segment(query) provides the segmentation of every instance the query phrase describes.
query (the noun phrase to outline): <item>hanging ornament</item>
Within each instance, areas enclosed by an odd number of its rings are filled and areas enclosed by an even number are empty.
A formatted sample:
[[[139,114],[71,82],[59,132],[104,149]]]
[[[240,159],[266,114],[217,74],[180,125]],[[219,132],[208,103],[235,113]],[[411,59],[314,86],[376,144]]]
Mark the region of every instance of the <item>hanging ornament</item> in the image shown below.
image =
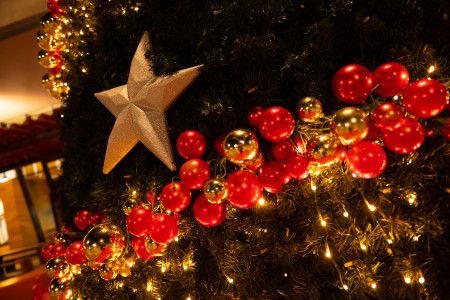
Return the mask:
[[[118,269],[119,275],[123,277],[127,277],[131,276],[132,272],[132,265],[133,267],[135,263],[135,259],[133,255],[132,257],[125,258],[125,257],[120,260],[117,264],[118,265]]]
[[[196,199],[193,206],[193,210],[194,216],[199,223],[206,227],[211,227],[216,226],[222,223],[226,217],[226,204],[225,202],[217,204],[210,203],[206,196],[202,194]]]
[[[157,199],[156,195],[152,191],[148,191],[146,194],[146,199],[148,203],[153,205],[154,204],[156,203]]]
[[[105,264],[102,264],[98,269],[99,275],[103,280],[107,281],[115,279],[119,273],[119,269],[116,265],[109,263]]]
[[[245,129],[235,129],[228,134],[225,138],[223,144],[223,148],[225,157],[233,163],[238,165],[242,165],[246,161],[254,159],[258,156],[259,152],[259,145],[258,140],[256,136],[252,131]]]
[[[244,161],[242,164],[242,166],[252,171],[257,171],[261,168],[265,161],[264,155],[261,153],[259,153],[255,159]]]
[[[64,291],[68,288],[70,284],[69,281],[63,281],[61,278],[55,277],[50,282],[48,289],[50,298],[54,300],[59,300]]]
[[[282,107],[278,106],[274,106],[267,109],[262,113],[258,127],[261,134],[265,139],[272,142],[276,142],[288,139],[292,134],[294,130],[295,124],[294,118],[290,112],[286,109]]]
[[[58,37],[49,35],[42,31],[38,31],[36,37],[38,45],[40,48],[46,51],[53,51],[60,50],[63,46],[63,39],[56,38]]]
[[[224,142],[226,135],[223,135],[221,136],[215,140],[214,145],[215,148],[217,152],[220,156],[225,156],[224,147]]]
[[[300,119],[305,122],[312,122],[317,120],[321,117],[323,116],[321,101],[314,97],[305,97],[301,99],[300,99],[298,103],[297,104],[297,111]]]
[[[354,107],[346,107],[341,109],[336,112],[332,119],[331,128],[333,132],[339,139],[343,145],[348,145],[353,144],[365,138],[368,132],[368,119],[365,113],[361,109]]]
[[[54,14],[62,14],[65,12],[61,9],[60,5],[59,0],[47,0],[47,6],[50,11]]]
[[[334,95],[342,102],[348,104],[359,104],[363,103],[370,93],[374,85],[374,81],[373,76],[367,68],[358,64],[350,64],[343,67],[336,72],[332,80],[332,87]]]
[[[90,262],[101,263],[118,259],[123,253],[125,242],[124,236],[121,230],[115,225],[105,223],[94,226],[86,235],[83,240],[84,253]]]
[[[159,214],[154,216],[150,225],[149,232],[150,236],[153,240],[155,242],[159,244],[167,244],[174,240],[178,233],[178,221],[177,217],[164,214]]]
[[[417,117],[422,118],[428,118],[433,117],[441,113],[447,105],[449,96],[446,88],[442,83],[437,80],[431,79],[421,79],[410,84],[404,91],[402,101],[403,105],[408,112]]]
[[[271,151],[272,157],[276,160],[280,160],[282,161],[287,160],[293,156],[295,152],[294,149],[293,145],[290,140],[285,140],[283,141],[277,142],[272,144],[271,147]]]
[[[265,163],[262,167],[259,175],[259,179],[263,188],[267,191],[271,193],[280,193],[283,189],[284,185],[290,182],[290,177],[288,173],[284,164],[278,161],[271,161]]]
[[[450,141],[450,119],[447,119],[443,124],[441,128],[441,133],[444,138],[448,141]]]
[[[147,237],[145,236],[141,236],[143,237],[136,237],[132,239],[131,245],[135,252],[138,257],[143,260],[147,260],[162,255],[162,251],[166,248],[164,244],[159,245],[152,241]]]
[[[55,244],[62,244],[64,245],[68,243],[70,238],[70,236],[65,233],[61,232],[57,232],[54,236],[53,241]]]
[[[387,158],[385,152],[382,147],[377,144],[373,142],[367,141],[363,141],[354,145],[347,151],[346,162],[347,167],[350,171],[354,177],[369,179],[374,178],[380,175],[384,170],[387,164]]]
[[[146,208],[140,207],[139,208],[135,208],[131,210],[130,214],[126,217],[126,225],[127,231],[136,236],[142,236],[147,234],[149,225],[151,221],[153,215],[151,210]]]
[[[85,230],[91,226],[92,226],[92,216],[90,212],[86,210],[82,210],[77,213],[74,218],[74,222],[77,228],[81,230]]]
[[[60,55],[57,51],[52,51],[48,52],[44,50],[40,50],[38,53],[38,61],[41,66],[48,69],[54,68],[62,65],[63,61],[62,57]]]
[[[309,156],[310,156],[311,166],[315,168],[315,171],[319,171],[332,165],[336,163],[341,160],[341,156],[343,151],[343,147],[342,147],[334,136],[330,134],[322,134],[315,139],[310,142],[307,147]]]
[[[422,125],[418,121],[411,118],[405,117],[402,122],[402,126],[391,131],[386,131],[382,133],[382,138],[385,146],[390,150],[396,153],[401,154],[405,154],[410,153],[418,149],[422,145],[424,141],[425,135]]]
[[[211,174],[209,164],[203,160],[199,159],[190,159],[183,164],[180,170],[180,177],[183,184],[189,188],[193,190],[197,190],[203,187],[205,182],[210,178]]]
[[[51,251],[55,244],[51,243],[48,244],[42,247],[41,252],[40,251],[41,256],[44,261],[47,261],[52,258],[52,253]]]
[[[180,134],[177,140],[176,146],[178,152],[181,156],[187,160],[197,158],[201,158],[205,152],[207,143],[205,137],[199,132],[195,130],[187,130]]]
[[[382,97],[391,97],[400,94],[407,86],[409,82],[409,74],[406,68],[401,64],[394,62],[388,62],[378,67],[374,72],[374,83],[376,87],[375,92]]]
[[[384,103],[377,106],[374,110],[371,115],[371,119],[376,127],[381,131],[392,130],[397,128],[401,126],[402,122],[404,119],[404,114],[400,107],[393,103],[389,102],[388,103]]]
[[[46,273],[50,278],[57,277],[61,277],[65,274],[69,272],[70,268],[69,264],[68,263],[64,257],[54,257],[49,260],[46,264]]]
[[[61,29],[60,24],[62,22],[59,22],[58,18],[51,13],[48,13],[41,17],[40,22],[41,30],[46,34],[52,36],[57,35]]]
[[[299,180],[305,179],[308,176],[309,172],[309,160],[305,157],[301,155],[297,154],[294,154],[289,160],[286,164],[286,170],[289,175],[293,178]]]
[[[67,247],[61,244],[53,244],[53,247],[51,247],[50,252],[50,257],[52,258],[62,256],[66,255],[65,254],[66,248]]]
[[[166,185],[161,192],[160,199],[166,209],[174,212],[178,212],[182,211],[187,208],[191,201],[191,191],[185,185],[180,182],[175,181]]]
[[[233,207],[243,209],[248,209],[253,207],[257,203],[260,198],[262,194],[262,189],[263,189],[258,177],[250,171],[241,170],[233,173],[228,177],[228,195],[227,199]]]
[[[215,204],[219,204],[225,201],[228,194],[228,191],[227,182],[221,179],[216,177],[216,178],[211,179],[206,182],[203,188],[203,191],[206,198],[210,203]]]
[[[83,246],[83,242],[80,240],[74,242],[66,249],[65,256],[68,262],[73,265],[79,265],[84,264],[88,262],[88,260],[84,253]]]
[[[251,108],[249,112],[247,117],[249,122],[250,126],[255,127],[255,128],[259,126],[260,119],[262,114],[264,110],[264,108],[260,106],[256,106],[256,107]]]
[[[123,212],[128,216],[134,208],[140,207],[141,205],[141,203],[133,197],[129,197],[124,203],[122,207]]]

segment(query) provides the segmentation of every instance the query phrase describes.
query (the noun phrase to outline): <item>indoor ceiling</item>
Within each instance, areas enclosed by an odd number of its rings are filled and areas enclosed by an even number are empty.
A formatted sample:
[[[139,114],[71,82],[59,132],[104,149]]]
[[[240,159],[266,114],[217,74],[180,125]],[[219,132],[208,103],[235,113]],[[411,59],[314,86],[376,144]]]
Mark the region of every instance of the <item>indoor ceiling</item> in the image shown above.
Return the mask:
[[[42,77],[45,73],[45,69],[40,66],[37,61],[37,54],[39,50],[36,41],[36,35],[39,17],[43,15],[46,11],[46,0],[31,0],[9,1],[0,0],[0,122],[9,122],[27,114],[33,114],[38,111],[53,106],[58,106],[60,101],[50,96],[46,90],[42,87],[40,82]]]

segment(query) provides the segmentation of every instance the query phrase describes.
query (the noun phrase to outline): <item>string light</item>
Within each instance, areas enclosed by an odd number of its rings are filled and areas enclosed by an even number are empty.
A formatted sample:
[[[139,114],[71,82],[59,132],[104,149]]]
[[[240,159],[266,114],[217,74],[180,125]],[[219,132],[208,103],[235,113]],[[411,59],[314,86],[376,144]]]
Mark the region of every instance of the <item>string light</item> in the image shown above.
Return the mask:
[[[311,189],[314,193],[315,191],[316,193],[317,187],[312,181],[311,184]]]
[[[188,268],[188,266],[183,264],[183,269],[185,272]]]
[[[153,288],[153,285],[151,281],[148,281],[146,286],[146,290],[149,292],[151,292]]]
[[[371,286],[372,289],[376,289],[377,288],[377,284],[376,283],[372,283]]]
[[[435,65],[431,65],[431,67],[430,65],[427,71],[430,75],[432,73],[436,70],[436,66]]]
[[[361,243],[360,246],[360,248],[364,251],[368,250],[367,249],[367,246],[366,245]]]
[[[388,244],[392,244],[393,243],[392,239],[387,239]]]
[[[344,290],[348,290],[349,289],[348,285],[344,284],[343,287]]]
[[[326,227],[327,223],[325,219],[324,221],[324,219],[320,217],[320,223],[322,227]]]
[[[411,281],[411,277],[407,276],[403,278],[405,279],[404,280],[406,284],[410,284],[412,280]]]
[[[261,197],[258,201],[258,205],[263,206],[264,206],[266,201],[265,201],[264,197]]]
[[[178,235],[177,237],[175,237],[174,241],[177,242],[179,241]]]
[[[326,248],[325,255],[327,258],[331,258],[332,254],[331,256],[331,252],[328,245],[326,245]]]
[[[228,282],[231,284],[233,284],[234,283],[234,279],[233,279],[229,277],[227,277]]]
[[[284,273],[284,277],[288,277],[288,274],[286,273]]]
[[[411,192],[409,193],[408,193],[406,197],[409,204],[412,205],[414,204],[417,198],[417,194],[415,192]]]
[[[367,202],[367,206],[370,211],[373,212],[376,210],[376,207],[373,205]]]
[[[346,211],[344,211],[343,214],[344,217],[347,218],[349,217],[349,213]]]
[[[399,98],[398,94],[397,96],[396,94],[393,98],[394,100],[398,100]]]
[[[425,279],[422,275],[418,280],[420,284],[423,284],[425,281]]]

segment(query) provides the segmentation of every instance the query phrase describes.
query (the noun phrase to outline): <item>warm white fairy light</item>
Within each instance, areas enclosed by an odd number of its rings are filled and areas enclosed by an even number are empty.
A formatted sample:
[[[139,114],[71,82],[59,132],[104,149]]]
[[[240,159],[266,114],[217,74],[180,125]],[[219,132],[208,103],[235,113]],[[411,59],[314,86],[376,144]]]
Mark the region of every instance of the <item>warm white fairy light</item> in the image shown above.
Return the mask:
[[[149,292],[151,292],[153,288],[153,285],[151,281],[148,281],[147,283],[146,290]]]
[[[348,290],[349,289],[348,285],[344,284],[343,287],[344,290]]]
[[[397,96],[396,94],[393,98],[394,100],[398,100],[399,98],[398,94]]]
[[[258,205],[260,206],[264,206],[266,202],[264,198],[265,197],[261,197],[258,201]]]
[[[347,218],[349,217],[349,213],[346,211],[344,211],[343,214],[344,217]]]
[[[422,275],[418,280],[420,284],[423,284],[425,281],[425,279]]]
[[[227,279],[230,284],[233,284],[234,283],[234,279],[233,279],[229,277]]]
[[[419,236],[414,236],[413,239],[413,241],[417,242],[418,240],[419,242]]]
[[[392,244],[393,243],[392,239],[387,239],[388,244]]]
[[[179,241],[179,238],[177,237],[175,237],[174,241],[177,242]]]
[[[431,67],[430,65],[427,71],[430,75],[432,73],[435,72],[436,68],[436,66],[435,65],[431,65]]]
[[[327,223],[326,220],[325,220],[322,218],[320,218],[320,223],[322,227],[326,227]]]
[[[332,257],[331,252],[328,245],[326,246],[325,257],[330,258]]]
[[[311,183],[311,189],[314,193],[317,189],[317,186],[313,183]]]
[[[185,299],[187,300],[191,300],[193,299],[189,296]]]
[[[188,266],[183,264],[183,269],[185,272],[188,268]]]
[[[409,193],[408,193],[406,197],[409,204],[412,205],[414,204],[417,198],[417,194],[415,192],[411,192]]]
[[[372,289],[376,289],[377,288],[377,284],[376,283],[372,283],[371,286]]]
[[[163,274],[166,270],[165,266],[161,266],[161,271]]]
[[[367,206],[370,211],[373,212],[377,209],[376,208],[373,204],[367,203]]]
[[[360,246],[360,248],[364,251],[368,250],[367,249],[367,246],[365,244],[361,243]]]
[[[405,279],[404,280],[406,284],[410,284],[412,282],[411,277],[407,276],[403,278]]]
[[[288,274],[286,273],[284,273],[284,277],[288,277]]]

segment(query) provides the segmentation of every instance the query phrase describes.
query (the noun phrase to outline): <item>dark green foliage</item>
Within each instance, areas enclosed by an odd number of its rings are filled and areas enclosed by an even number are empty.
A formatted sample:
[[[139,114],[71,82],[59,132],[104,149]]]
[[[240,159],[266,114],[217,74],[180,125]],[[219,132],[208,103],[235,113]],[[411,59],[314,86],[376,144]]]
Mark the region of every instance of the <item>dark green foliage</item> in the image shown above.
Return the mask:
[[[197,129],[208,139],[207,157],[218,170],[221,163],[213,148],[214,139],[235,128],[249,127],[246,120],[247,110],[256,105],[282,105],[294,112],[297,99],[306,96],[315,96],[322,100],[325,112],[329,114],[342,107],[331,93],[331,77],[344,64],[362,63],[372,70],[384,62],[395,60],[407,65],[413,79],[423,78],[430,63],[438,66],[435,77],[445,82],[450,74],[450,6],[447,1],[377,0],[358,1],[284,0],[191,1],[179,0],[142,1],[139,12],[120,12],[135,2],[122,0],[91,0],[95,8],[92,23],[95,32],[80,48],[89,53],[86,57],[68,62],[73,67],[67,78],[72,90],[64,111],[63,138],[67,144],[64,166],[64,219],[71,224],[74,215],[79,209],[106,210],[115,224],[125,227],[122,204],[128,197],[130,189],[136,189],[142,196],[150,188],[157,189],[179,175],[171,172],[140,143],[106,176],[101,171],[108,137],[115,118],[94,98],[93,93],[126,83],[130,62],[142,33],[149,30],[154,48],[149,55],[157,74],[166,74],[199,64],[206,64],[202,75],[168,112],[171,139],[174,146],[177,136],[184,130]],[[292,183],[278,196],[266,195],[271,207],[244,211],[230,210],[227,219],[222,226],[210,229],[201,226],[193,219],[191,207],[183,213],[180,242],[171,244],[163,260],[181,260],[186,253],[193,252],[196,267],[187,271],[160,272],[156,259],[148,263],[137,263],[133,277],[122,279],[125,288],[116,288],[117,282],[104,282],[93,272],[88,272],[75,284],[88,299],[147,299],[145,288],[149,278],[156,279],[162,299],[184,299],[189,295],[194,299],[407,299],[445,299],[450,282],[449,223],[450,211],[448,201],[450,148],[438,133],[426,142],[417,154],[410,156],[389,155],[390,166],[379,179],[370,181],[356,180],[339,168],[330,172],[335,182],[325,182],[329,177],[325,173],[316,193],[311,192],[310,182]],[[395,256],[387,255],[384,243],[371,244],[367,255],[358,251],[357,236],[351,231],[357,228],[368,231],[375,241],[382,240],[382,231],[396,223]],[[352,259],[366,266],[374,266],[374,259],[382,263],[373,279],[379,279],[379,287],[375,293],[358,275],[343,265]],[[406,286],[399,271],[406,256],[425,273],[426,289]],[[340,287],[337,268],[322,255],[325,239],[329,243],[341,274],[353,283],[349,294]],[[316,201],[333,222],[328,234],[321,231],[317,223]],[[411,208],[403,199],[404,192],[412,189],[418,193],[419,205]],[[368,213],[362,194],[387,215],[386,219]],[[418,232],[418,228],[406,228],[424,225],[419,242],[412,242],[411,237],[402,237],[401,233]],[[80,7],[84,1],[64,0],[63,7]],[[82,60],[88,68],[88,75],[77,72],[76,67]],[[428,120],[423,122],[426,128],[439,127],[440,120]],[[344,203],[353,221],[342,220],[342,207]],[[74,24],[83,25],[83,19],[73,19]],[[228,284],[226,275],[234,279],[234,284]],[[349,231],[347,238],[337,232]],[[183,160],[176,154],[178,167]],[[370,104],[364,108],[370,112]]]

